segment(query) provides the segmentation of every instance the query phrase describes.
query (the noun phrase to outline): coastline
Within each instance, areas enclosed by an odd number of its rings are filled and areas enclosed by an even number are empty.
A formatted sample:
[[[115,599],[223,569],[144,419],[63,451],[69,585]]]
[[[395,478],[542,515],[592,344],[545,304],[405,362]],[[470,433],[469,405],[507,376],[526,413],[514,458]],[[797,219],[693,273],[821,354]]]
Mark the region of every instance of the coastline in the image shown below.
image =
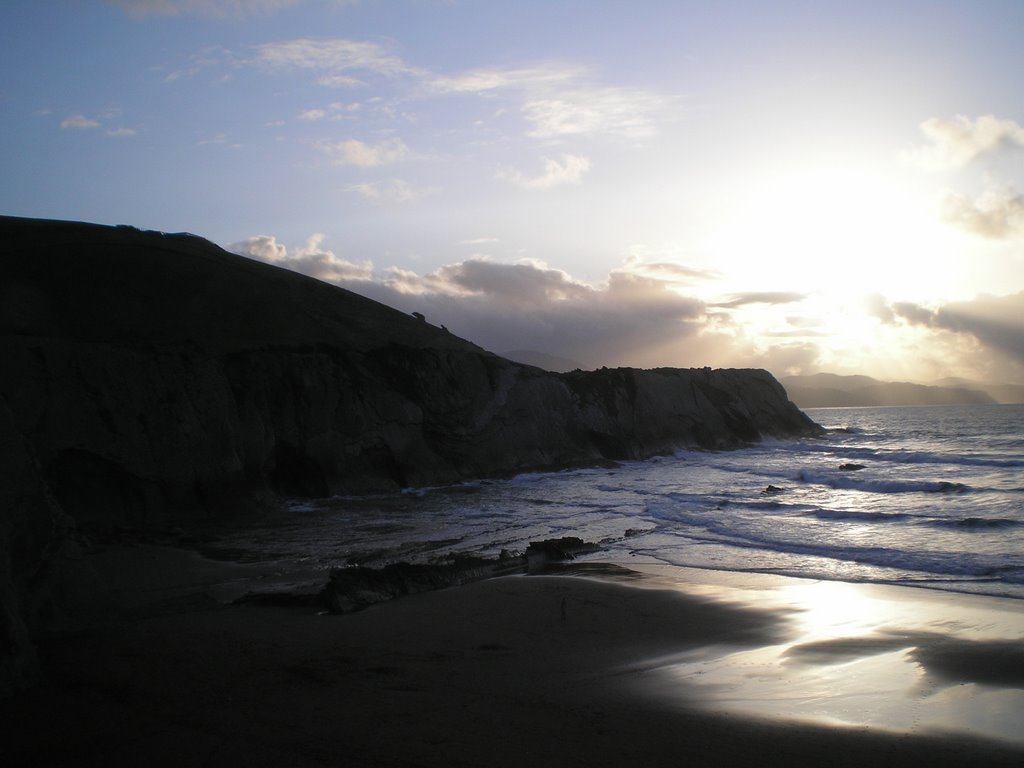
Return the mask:
[[[218,761],[256,765],[520,765],[524,760],[543,765],[669,765],[863,765],[867,759],[905,765],[1017,765],[1024,756],[1024,740],[1007,741],[1019,719],[1024,673],[1015,600],[747,574],[726,574],[665,567],[586,563],[574,573],[501,577],[389,601],[346,616],[323,615],[311,604],[224,603],[255,584],[296,580],[275,575],[272,565],[219,563],[172,547],[112,547],[100,556],[119,578],[124,615],[40,643],[50,682],[16,697],[4,720],[11,726],[13,765],[55,765],[80,763],[182,765]],[[883,710],[884,726],[855,715]]]

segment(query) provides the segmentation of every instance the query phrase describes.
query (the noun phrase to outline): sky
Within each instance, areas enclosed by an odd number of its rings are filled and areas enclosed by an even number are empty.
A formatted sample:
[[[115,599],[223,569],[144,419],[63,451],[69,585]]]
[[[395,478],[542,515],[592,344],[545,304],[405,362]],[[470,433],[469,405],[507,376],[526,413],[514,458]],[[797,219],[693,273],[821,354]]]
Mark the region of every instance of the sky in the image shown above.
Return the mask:
[[[825,371],[926,382],[948,377],[1024,384],[1024,1],[862,0],[573,1],[401,0],[5,0],[0,6],[0,214],[87,221],[201,235],[233,252],[312,275],[412,313],[498,353],[527,349],[581,365],[765,367],[778,376]]]

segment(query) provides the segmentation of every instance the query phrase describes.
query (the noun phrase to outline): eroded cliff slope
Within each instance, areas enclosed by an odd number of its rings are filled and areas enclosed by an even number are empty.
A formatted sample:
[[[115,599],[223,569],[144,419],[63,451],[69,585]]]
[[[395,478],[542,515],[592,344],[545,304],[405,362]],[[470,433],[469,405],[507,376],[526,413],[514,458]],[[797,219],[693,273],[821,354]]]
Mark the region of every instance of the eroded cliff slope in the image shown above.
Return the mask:
[[[244,516],[283,495],[322,495],[376,491],[615,459],[641,458],[682,446],[730,448],[762,436],[812,435],[818,428],[788,400],[782,387],[764,370],[621,369],[554,374],[505,360],[428,323],[334,286],[225,252],[202,238],[85,224],[0,218],[0,434],[6,459],[0,486],[4,517],[0,532],[6,558],[0,562],[5,644],[20,648],[26,605],[39,602],[24,574],[46,571],[42,564],[60,550],[68,521],[81,527],[151,529]]]

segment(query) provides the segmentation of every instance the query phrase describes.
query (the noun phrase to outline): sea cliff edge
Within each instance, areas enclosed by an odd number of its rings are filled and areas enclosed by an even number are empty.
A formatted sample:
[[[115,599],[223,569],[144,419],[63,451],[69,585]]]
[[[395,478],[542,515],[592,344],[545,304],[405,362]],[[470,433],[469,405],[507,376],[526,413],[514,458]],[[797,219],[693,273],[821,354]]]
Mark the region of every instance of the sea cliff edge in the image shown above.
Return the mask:
[[[680,448],[728,449],[771,437],[814,436],[821,430],[788,399],[782,386],[765,370],[615,369],[557,374],[506,360],[433,325],[336,286],[226,252],[201,237],[81,223],[0,217],[0,509],[0,648],[0,696],[32,682],[37,673],[31,636],[59,625],[78,585],[75,530],[153,530],[259,517],[284,497],[376,492],[617,460],[641,459]]]

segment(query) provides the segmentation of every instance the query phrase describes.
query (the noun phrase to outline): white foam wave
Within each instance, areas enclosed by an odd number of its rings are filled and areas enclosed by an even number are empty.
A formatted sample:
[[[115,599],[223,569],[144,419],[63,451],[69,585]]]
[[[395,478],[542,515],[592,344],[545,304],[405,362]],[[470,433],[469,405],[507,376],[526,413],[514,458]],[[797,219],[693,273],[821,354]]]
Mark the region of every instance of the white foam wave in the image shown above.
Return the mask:
[[[834,489],[863,491],[884,494],[915,493],[962,493],[972,490],[966,485],[961,483],[946,481],[893,480],[831,474],[813,470],[800,470],[797,475],[798,480],[805,483],[828,486]]]

